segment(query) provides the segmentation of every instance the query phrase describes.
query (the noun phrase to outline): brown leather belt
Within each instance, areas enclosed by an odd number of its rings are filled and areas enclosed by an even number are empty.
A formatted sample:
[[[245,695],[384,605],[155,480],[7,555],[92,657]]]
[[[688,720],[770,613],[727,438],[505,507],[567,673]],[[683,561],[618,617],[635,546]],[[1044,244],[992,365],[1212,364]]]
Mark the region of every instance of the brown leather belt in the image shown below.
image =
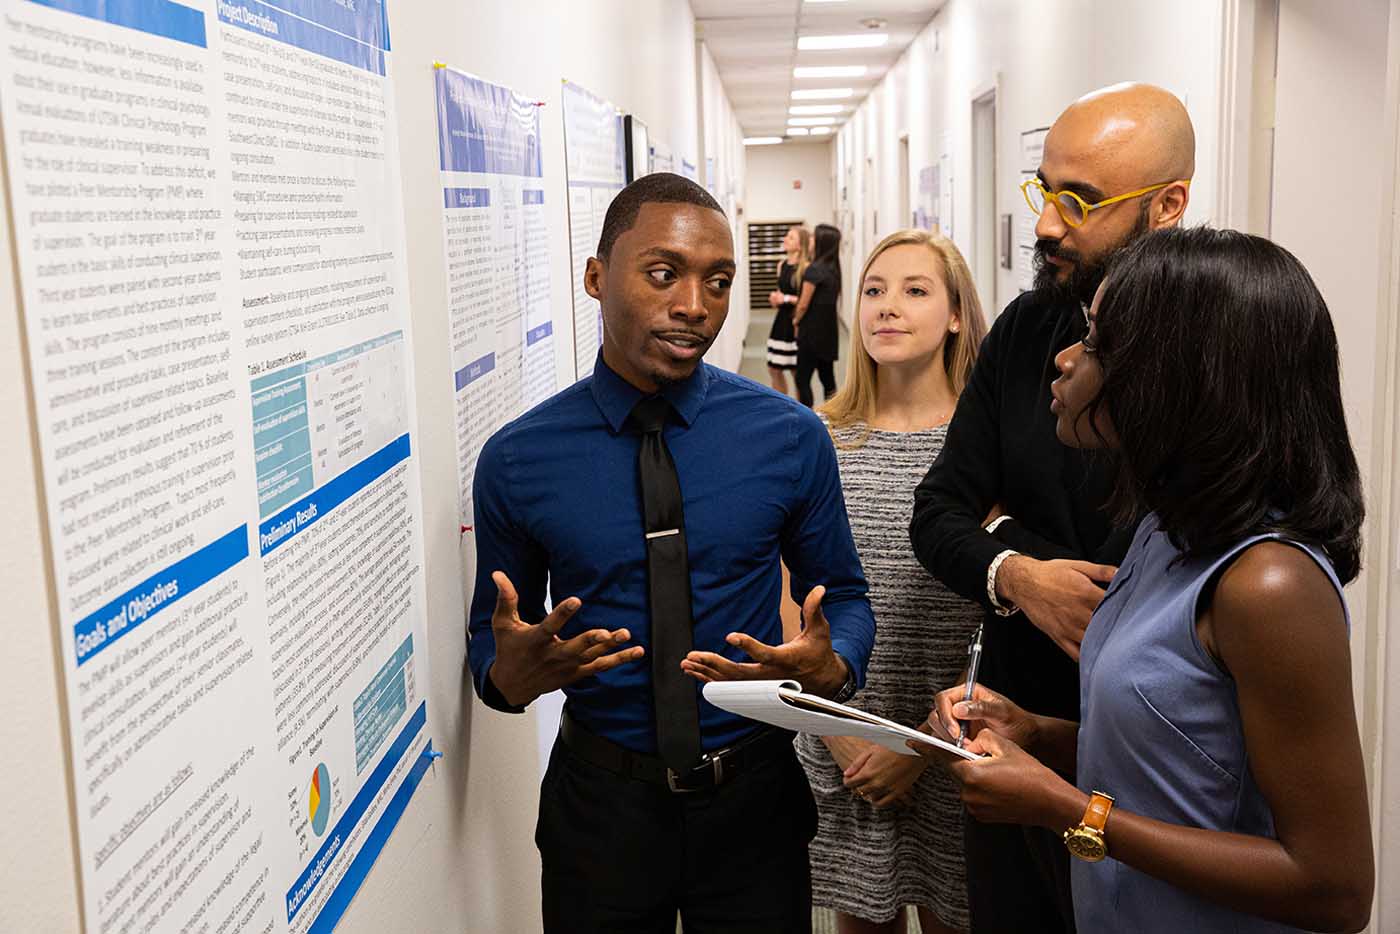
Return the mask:
[[[665,786],[674,793],[688,793],[710,790],[772,758],[784,748],[791,749],[794,733],[773,727],[762,727],[731,746],[704,754],[696,767],[687,772],[678,774],[669,769],[658,756],[635,752],[591,732],[579,725],[566,708],[561,718],[559,737],[571,752],[589,763],[623,777]]]

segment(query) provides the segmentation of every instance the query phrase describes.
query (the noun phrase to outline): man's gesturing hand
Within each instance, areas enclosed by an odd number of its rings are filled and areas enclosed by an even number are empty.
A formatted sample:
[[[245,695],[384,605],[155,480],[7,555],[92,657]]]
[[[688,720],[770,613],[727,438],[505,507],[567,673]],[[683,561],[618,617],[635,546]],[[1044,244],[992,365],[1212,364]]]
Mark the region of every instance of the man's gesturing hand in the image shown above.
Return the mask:
[[[496,647],[496,657],[488,675],[507,702],[514,706],[526,705],[541,695],[571,684],[580,679],[641,658],[644,653],[643,647],[621,648],[631,638],[628,630],[593,629],[563,641],[557,635],[582,605],[576,597],[567,598],[537,625],[526,624],[518,615],[518,596],[512,583],[502,571],[491,574],[499,594],[491,623]]]
[[[818,586],[811,590],[804,602],[802,612],[803,628],[797,636],[780,646],[769,646],[743,633],[730,633],[726,638],[728,644],[742,649],[755,661],[739,664],[713,652],[691,651],[681,663],[683,671],[701,681],[797,679],[805,691],[829,697],[837,693],[844,684],[847,676],[846,664],[832,649],[829,625],[821,609],[825,588]]]
[[[1043,561],[1015,554],[1002,564],[997,575],[998,597],[1015,604],[1035,626],[1044,632],[1073,659],[1078,660],[1080,643],[1092,615],[1104,593],[1098,584],[1112,581],[1116,568],[1083,561],[1059,559]]]

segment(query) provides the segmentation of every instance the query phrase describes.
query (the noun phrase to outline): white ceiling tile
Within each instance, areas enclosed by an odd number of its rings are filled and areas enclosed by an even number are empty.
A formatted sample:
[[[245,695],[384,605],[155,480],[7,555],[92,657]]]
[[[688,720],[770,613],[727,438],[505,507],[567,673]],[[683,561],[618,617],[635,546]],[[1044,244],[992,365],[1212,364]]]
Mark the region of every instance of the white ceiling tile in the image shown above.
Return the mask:
[[[796,79],[791,72],[795,65],[865,64],[869,70],[863,78],[842,80],[839,84],[855,88],[848,103],[857,107],[947,0],[850,0],[842,3],[810,4],[797,0],[691,0],[697,36],[706,43],[743,130],[749,135],[783,133],[793,88],[829,86],[832,79]],[[878,49],[797,52],[795,39],[800,35],[848,34],[864,31],[861,21],[872,18],[886,21],[880,30],[891,35],[888,44]]]

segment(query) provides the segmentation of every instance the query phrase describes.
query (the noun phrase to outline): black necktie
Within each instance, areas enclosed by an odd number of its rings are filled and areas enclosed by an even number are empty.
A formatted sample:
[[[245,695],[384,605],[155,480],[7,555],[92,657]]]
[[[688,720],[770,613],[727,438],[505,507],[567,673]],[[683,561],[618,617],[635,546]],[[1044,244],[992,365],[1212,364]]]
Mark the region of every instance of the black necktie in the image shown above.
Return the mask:
[[[663,397],[649,397],[638,402],[629,416],[630,423],[642,433],[638,462],[646,539],[651,631],[651,655],[658,748],[663,761],[676,773],[683,773],[698,764],[701,747],[696,683],[680,669],[680,662],[693,647],[693,623],[687,550],[681,492],[675,465],[661,433],[671,406]]]

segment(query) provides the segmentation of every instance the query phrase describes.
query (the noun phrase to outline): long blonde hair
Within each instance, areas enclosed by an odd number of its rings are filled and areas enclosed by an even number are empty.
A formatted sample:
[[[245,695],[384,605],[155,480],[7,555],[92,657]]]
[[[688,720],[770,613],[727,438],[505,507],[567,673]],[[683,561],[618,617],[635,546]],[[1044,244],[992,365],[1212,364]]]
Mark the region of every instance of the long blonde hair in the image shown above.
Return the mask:
[[[987,327],[981,304],[971,272],[962,254],[951,240],[941,235],[918,229],[906,229],[891,234],[877,244],[865,262],[857,285],[860,290],[874,260],[893,247],[910,244],[926,246],[936,256],[952,313],[959,322],[959,330],[948,334],[943,345],[943,363],[955,395],[960,395],[966,386]],[[859,423],[869,423],[875,416],[877,376],[877,365],[864,346],[857,307],[854,326],[851,331],[851,352],[844,383],[838,392],[819,409],[833,431]],[[858,447],[865,442],[863,437],[841,447]]]
[[[800,294],[802,278],[811,261],[812,245],[812,231],[803,225],[798,225],[792,229],[796,229],[799,243],[799,255],[792,281]]]

